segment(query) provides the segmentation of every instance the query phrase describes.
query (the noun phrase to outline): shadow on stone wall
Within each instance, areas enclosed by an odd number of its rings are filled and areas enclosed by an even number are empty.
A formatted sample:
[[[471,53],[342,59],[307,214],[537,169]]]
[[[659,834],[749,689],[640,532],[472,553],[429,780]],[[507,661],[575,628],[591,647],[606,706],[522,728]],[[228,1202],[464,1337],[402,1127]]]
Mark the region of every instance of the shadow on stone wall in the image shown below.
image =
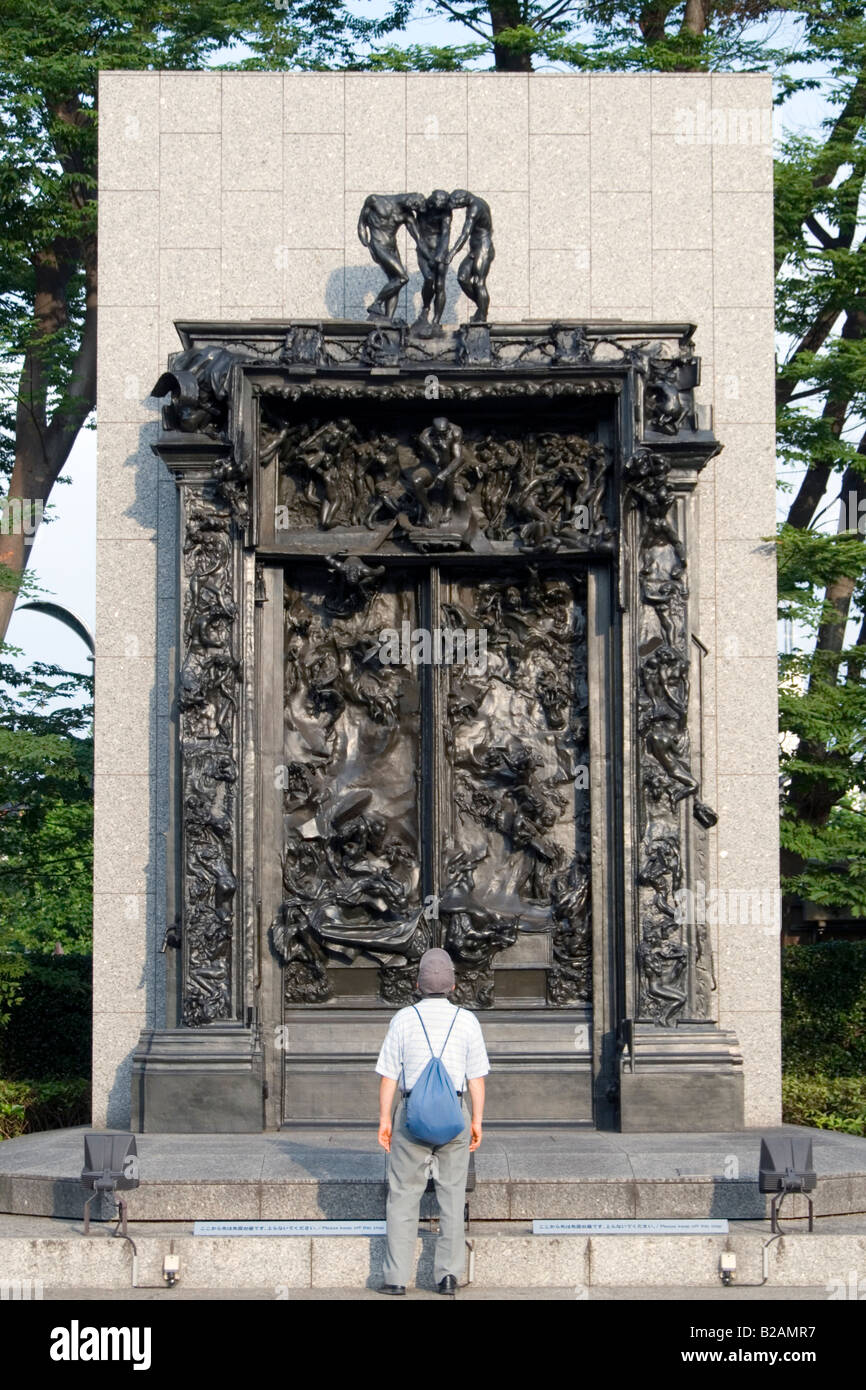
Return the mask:
[[[372,265],[348,265],[334,269],[328,276],[325,288],[325,301],[329,314],[336,319],[367,320],[366,306],[379,292],[385,282],[383,273]],[[422,276],[417,270],[410,274],[410,279],[400,298],[398,315],[408,322],[415,320],[421,307]],[[446,305],[442,318],[443,326],[455,325],[457,321],[457,307],[461,297],[460,285],[452,268],[447,274]]]

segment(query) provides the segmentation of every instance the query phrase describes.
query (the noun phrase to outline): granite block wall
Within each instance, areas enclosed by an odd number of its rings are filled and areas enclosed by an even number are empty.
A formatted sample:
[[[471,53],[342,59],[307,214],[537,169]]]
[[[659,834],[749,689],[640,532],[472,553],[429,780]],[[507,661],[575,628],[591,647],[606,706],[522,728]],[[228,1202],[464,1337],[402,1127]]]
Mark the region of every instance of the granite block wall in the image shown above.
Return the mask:
[[[106,72],[100,83],[100,319],[98,423],[98,542],[94,1122],[128,1123],[130,1054],[142,1028],[164,1023],[165,844],[169,733],[168,678],[175,578],[174,483],[149,448],[157,428],[157,404],[147,394],[178,344],[174,319],[361,318],[382,281],[356,236],[357,215],[367,192],[467,186],[490,201],[497,253],[489,280],[492,320],[571,318],[695,321],[703,371],[700,399],[712,403],[724,451],[705,471],[699,484],[700,632],[709,653],[704,663],[703,795],[721,814],[711,842],[710,914],[715,916],[720,1023],[737,1030],[745,1057],[747,1124],[779,1120],[778,932],[771,906],[778,881],[774,556],[766,540],[774,528],[771,95],[769,78],[749,75],[581,75]],[[472,309],[453,281],[445,319],[466,318]],[[418,273],[404,291],[404,314],[420,304]]]

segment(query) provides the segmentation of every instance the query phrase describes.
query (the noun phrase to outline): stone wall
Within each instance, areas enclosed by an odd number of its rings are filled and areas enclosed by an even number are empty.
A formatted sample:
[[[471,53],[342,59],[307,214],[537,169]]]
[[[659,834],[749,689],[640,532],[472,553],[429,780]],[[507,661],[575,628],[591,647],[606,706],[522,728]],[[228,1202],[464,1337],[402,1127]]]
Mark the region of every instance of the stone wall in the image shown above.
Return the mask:
[[[174,319],[359,318],[382,281],[356,236],[357,213],[367,192],[468,187],[492,204],[497,252],[490,278],[491,320],[576,318],[693,321],[704,372],[698,398],[714,404],[716,433],[726,447],[700,477],[700,638],[710,651],[703,665],[703,797],[719,810],[719,826],[711,835],[710,914],[722,919],[716,936],[720,1023],[737,1031],[745,1058],[747,1125],[779,1120],[779,936],[769,908],[778,880],[775,593],[773,551],[766,541],[774,526],[771,91],[764,76],[103,73],[100,86],[100,301],[98,479],[94,1123],[128,1124],[130,1055],[142,1028],[164,1025],[165,860],[176,539],[174,481],[152,451],[158,404],[147,393],[177,347]],[[452,292],[445,321],[472,308]],[[405,294],[418,303],[417,272]]]

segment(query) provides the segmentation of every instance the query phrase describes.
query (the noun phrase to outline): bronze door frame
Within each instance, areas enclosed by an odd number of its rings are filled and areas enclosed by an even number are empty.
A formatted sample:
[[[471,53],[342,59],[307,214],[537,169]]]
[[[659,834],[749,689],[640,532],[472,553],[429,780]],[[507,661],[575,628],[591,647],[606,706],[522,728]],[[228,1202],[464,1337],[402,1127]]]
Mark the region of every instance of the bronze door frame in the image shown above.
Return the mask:
[[[700,372],[691,347],[691,324],[475,325],[420,348],[401,330],[354,324],[178,324],[183,347],[153,393],[172,396],[155,449],[170,467],[179,489],[178,639],[171,831],[168,836],[167,1029],[148,1031],[147,1057],[165,1048],[162,1072],[220,1076],[220,1095],[233,1088],[246,1115],[271,1039],[263,1035],[274,1012],[265,962],[270,952],[265,901],[272,888],[258,848],[269,834],[261,768],[276,751],[273,706],[262,699],[257,663],[280,609],[268,592],[269,572],[293,554],[309,560],[315,552],[275,533],[276,467],[261,449],[260,406],[265,397],[287,401],[365,400],[370,410],[396,400],[447,413],[451,401],[494,408],[501,398],[607,416],[612,434],[611,543],[590,542],[580,553],[592,576],[589,630],[594,986],[592,1058],[596,1124],[615,1123],[624,1089],[648,1095],[668,1071],[718,1079],[721,1090],[736,1079],[736,1041],[716,1026],[712,960],[705,923],[675,921],[673,895],[705,874],[706,834],[715,814],[700,801],[700,649],[694,632],[698,598],[695,489],[701,469],[720,448],[692,394]],[[145,1059],[141,1067],[158,1090],[156,1069]],[[634,1058],[642,1048],[650,1064],[634,1071]]]

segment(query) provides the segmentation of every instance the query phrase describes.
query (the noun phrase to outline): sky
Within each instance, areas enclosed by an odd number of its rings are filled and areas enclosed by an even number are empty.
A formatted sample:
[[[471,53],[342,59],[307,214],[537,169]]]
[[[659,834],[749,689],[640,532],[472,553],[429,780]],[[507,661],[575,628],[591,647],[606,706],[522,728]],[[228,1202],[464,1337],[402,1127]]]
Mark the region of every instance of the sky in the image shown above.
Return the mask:
[[[45,592],[41,595],[69,607],[93,631],[95,620],[95,575],[96,433],[92,430],[81,431],[63,474],[69,485],[55,487],[51,501],[52,520],[42,523],[35,540],[31,571]],[[35,661],[51,662],[71,671],[87,672],[91,669],[87,651],[82,640],[51,617],[15,610],[6,639],[9,644],[22,649],[23,656],[16,664],[27,665]],[[828,108],[820,91],[798,94],[776,119],[777,136],[785,130],[814,131]],[[447,44],[471,41],[474,35],[442,18],[414,20],[405,33],[405,43]],[[384,0],[357,0],[353,8],[367,16],[385,9]],[[780,510],[783,515],[788,495],[780,493]],[[835,510],[826,523],[835,530]]]
[[[83,430],[79,434],[63,474],[70,483],[53,489],[48,515],[53,515],[53,520],[45,519],[38,529],[34,542],[30,569],[44,593],[32,596],[54,601],[72,610],[93,633],[95,621],[96,504],[96,434],[94,430]],[[36,661],[56,664],[69,671],[91,673],[88,649],[80,638],[54,618],[15,609],[7,634],[6,643],[23,650],[25,658],[16,665],[28,665]]]

